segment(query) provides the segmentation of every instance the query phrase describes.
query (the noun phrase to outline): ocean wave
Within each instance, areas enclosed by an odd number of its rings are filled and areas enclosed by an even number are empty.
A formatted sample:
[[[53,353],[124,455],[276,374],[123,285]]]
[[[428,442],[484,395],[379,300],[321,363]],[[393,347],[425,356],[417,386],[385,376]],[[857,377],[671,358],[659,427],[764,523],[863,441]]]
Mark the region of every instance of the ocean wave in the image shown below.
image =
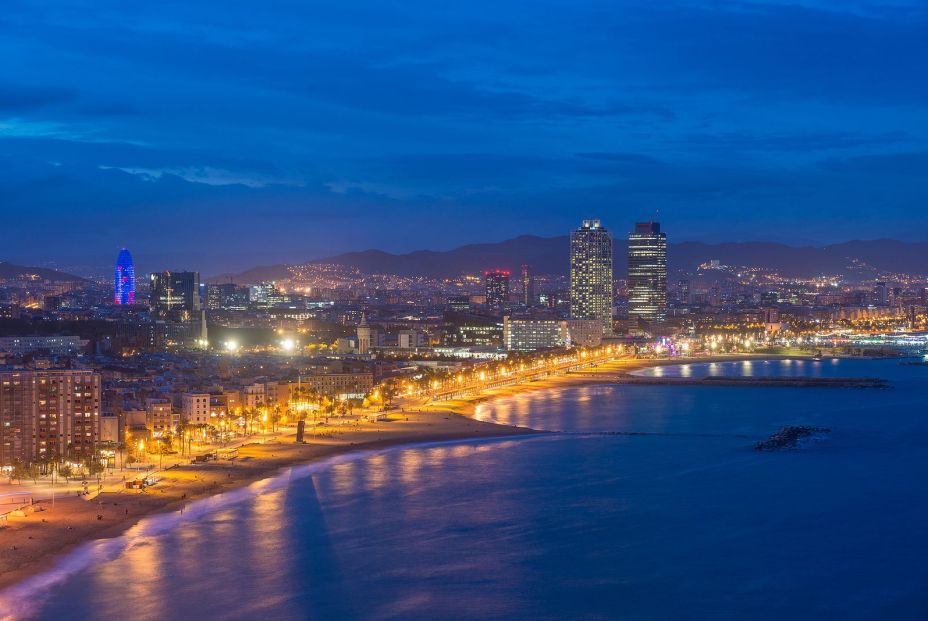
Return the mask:
[[[83,543],[60,559],[49,569],[26,579],[0,592],[0,621],[18,621],[36,616],[43,606],[51,588],[93,565],[112,560],[128,549],[140,545],[146,545],[150,539],[168,532],[184,524],[198,521],[221,510],[247,501],[260,495],[284,489],[295,480],[303,479],[337,465],[365,459],[390,452],[458,444],[478,444],[508,441],[534,437],[529,435],[491,438],[479,438],[403,444],[376,450],[360,450],[334,456],[312,463],[286,467],[276,474],[243,487],[192,501],[180,510],[147,516],[117,537]]]

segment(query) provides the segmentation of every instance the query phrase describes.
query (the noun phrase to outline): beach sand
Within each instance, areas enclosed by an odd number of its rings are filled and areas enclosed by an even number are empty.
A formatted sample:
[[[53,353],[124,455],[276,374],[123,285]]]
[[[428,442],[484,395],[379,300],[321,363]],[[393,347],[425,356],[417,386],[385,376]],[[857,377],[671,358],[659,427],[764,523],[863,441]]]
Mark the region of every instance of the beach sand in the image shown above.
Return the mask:
[[[198,498],[227,491],[273,475],[284,467],[310,462],[356,450],[369,450],[407,444],[523,435],[533,433],[529,430],[480,422],[453,413],[452,412],[393,412],[382,422],[320,428],[315,438],[309,433],[305,444],[296,444],[293,434],[265,444],[248,444],[239,449],[236,459],[184,465],[159,473],[159,483],[144,490],[108,488],[90,501],[73,492],[57,495],[53,507],[51,499],[44,499],[35,505],[37,510],[20,517],[11,516],[0,530],[0,590],[52,566],[56,559],[83,542],[117,536],[146,516],[157,512],[179,510],[182,505]]]
[[[0,590],[53,566],[57,559],[80,544],[88,541],[118,536],[145,516],[159,512],[177,510],[190,501],[236,488],[273,475],[286,466],[307,463],[351,451],[376,449],[408,444],[513,436],[539,433],[532,430],[478,421],[471,418],[480,402],[525,392],[593,383],[613,383],[632,371],[655,365],[777,357],[778,356],[741,356],[663,360],[625,359],[549,378],[484,391],[461,399],[425,404],[405,403],[403,411],[392,411],[384,421],[325,427],[317,436],[308,435],[306,444],[296,444],[293,433],[266,443],[248,444],[239,449],[236,460],[184,465],[159,473],[161,478],[157,484],[144,490],[108,488],[91,501],[73,494],[56,497],[54,505],[47,498],[36,505],[38,510],[21,517],[11,517],[0,529]]]

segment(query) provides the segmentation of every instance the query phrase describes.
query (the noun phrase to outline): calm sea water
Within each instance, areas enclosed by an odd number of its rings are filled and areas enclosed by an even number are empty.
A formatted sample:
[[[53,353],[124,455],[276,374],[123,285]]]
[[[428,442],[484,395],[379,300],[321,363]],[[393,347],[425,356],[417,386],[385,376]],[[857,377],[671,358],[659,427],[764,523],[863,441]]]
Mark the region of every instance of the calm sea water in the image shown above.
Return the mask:
[[[896,361],[824,361],[697,365],[653,371],[662,374],[806,374],[886,377],[893,383],[887,390],[640,386],[570,388],[503,399],[481,408],[479,417],[541,429],[571,432],[524,439],[403,449],[295,471],[288,477],[145,524],[123,539],[88,547],[71,558],[71,575],[45,589],[27,585],[18,597],[32,604],[28,613],[38,619],[367,619],[928,619],[928,367],[902,366]],[[831,427],[828,439],[799,450],[758,454],[752,443],[791,423]]]

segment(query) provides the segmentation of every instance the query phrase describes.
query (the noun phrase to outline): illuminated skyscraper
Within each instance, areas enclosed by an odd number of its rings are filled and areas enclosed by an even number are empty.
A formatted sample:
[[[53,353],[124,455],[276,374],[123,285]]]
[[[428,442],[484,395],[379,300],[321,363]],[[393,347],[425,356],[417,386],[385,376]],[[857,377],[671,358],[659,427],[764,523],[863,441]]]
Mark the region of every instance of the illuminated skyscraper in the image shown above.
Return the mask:
[[[133,259],[128,249],[124,248],[119,253],[115,269],[114,286],[114,303],[118,305],[131,305],[135,303],[135,277]]]
[[[572,319],[597,319],[601,321],[604,334],[612,334],[613,246],[612,235],[601,225],[600,220],[584,220],[581,227],[571,233],[570,244],[570,311]]]
[[[534,282],[529,265],[523,264],[521,268],[522,294],[522,302],[525,307],[535,306]]]
[[[509,302],[509,295],[510,272],[498,269],[484,272],[485,282],[486,302],[487,306],[494,308],[501,308]]]
[[[151,273],[151,286],[150,303],[152,310],[159,312],[181,311],[196,312],[201,311],[200,294],[200,276],[198,272],[169,272]]]
[[[666,234],[661,232],[659,222],[644,222],[635,224],[635,229],[628,237],[629,266],[628,279],[629,315],[633,318],[638,318],[647,322],[661,323],[666,318],[667,294]]]

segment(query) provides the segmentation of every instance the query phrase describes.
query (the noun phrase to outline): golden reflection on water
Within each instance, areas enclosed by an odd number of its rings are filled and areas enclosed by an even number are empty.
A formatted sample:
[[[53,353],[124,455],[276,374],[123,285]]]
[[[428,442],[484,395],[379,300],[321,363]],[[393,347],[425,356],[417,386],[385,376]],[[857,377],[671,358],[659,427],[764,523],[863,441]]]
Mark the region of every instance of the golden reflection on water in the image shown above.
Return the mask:
[[[265,593],[277,593],[285,590],[279,585],[291,574],[288,562],[292,557],[287,552],[291,538],[297,534],[290,531],[291,513],[287,511],[286,502],[290,488],[285,488],[279,491],[256,496],[252,502],[246,540],[249,547],[248,552],[251,558],[251,567],[261,569],[254,572],[254,587],[256,592]]]
[[[374,491],[385,486],[388,480],[387,456],[383,454],[370,456],[366,461],[365,466],[362,470],[366,477],[364,488],[368,491]]]
[[[399,473],[400,479],[404,484],[411,485],[419,484],[422,467],[424,462],[423,456],[421,451],[409,450],[400,451],[399,458]]]
[[[360,474],[358,462],[352,461],[331,466],[329,479],[335,492],[338,493],[349,493],[358,488]]]
[[[132,545],[123,553],[122,562],[106,562],[99,565],[99,570],[93,574],[98,583],[91,592],[96,596],[93,607],[104,618],[118,618],[125,614],[125,601],[137,602],[129,618],[144,619],[156,619],[164,617],[162,569],[164,546],[159,536],[143,537]],[[112,597],[112,593],[120,593],[120,597]]]

